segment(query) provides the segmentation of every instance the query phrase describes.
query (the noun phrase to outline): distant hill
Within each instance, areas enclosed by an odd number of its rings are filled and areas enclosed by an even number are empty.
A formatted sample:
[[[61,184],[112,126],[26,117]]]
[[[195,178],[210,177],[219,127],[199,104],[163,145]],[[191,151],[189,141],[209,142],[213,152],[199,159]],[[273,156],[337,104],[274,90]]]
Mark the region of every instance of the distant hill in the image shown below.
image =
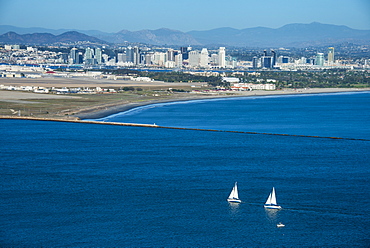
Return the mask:
[[[317,21],[309,24],[289,24],[276,29],[263,27],[259,27],[242,29],[237,29],[225,27],[211,30],[183,32],[177,30],[165,29],[133,31],[123,30],[116,33],[107,33],[96,30],[61,32],[66,30],[62,29],[58,30],[54,30],[39,28],[20,28],[12,26],[0,25],[0,33],[5,31],[9,33],[0,36],[0,42],[7,43],[26,43],[31,44],[63,42],[86,41],[101,43],[105,41],[112,43],[122,43],[126,42],[137,43],[143,43],[155,45],[175,45],[179,46],[196,45],[216,45],[246,47],[258,47],[262,48],[271,47],[296,47],[319,46],[328,46],[348,42],[356,44],[370,44],[370,30],[358,30],[343,26],[317,23]],[[21,34],[14,34],[16,29]],[[34,33],[35,30],[42,31]]]
[[[200,43],[190,35],[181,31],[162,28],[163,29],[151,30],[131,31],[125,30],[121,30],[120,32],[113,34],[106,34],[96,35],[97,38],[103,39],[112,43],[137,42],[141,43],[145,43],[155,45],[200,45]]]
[[[0,25],[0,34],[3,34],[9,32],[14,32],[18,34],[22,34],[43,33],[49,33],[55,35],[59,35],[70,31],[74,31],[88,35],[92,36],[97,35],[103,34],[107,34],[108,33],[97,30],[88,30],[68,29],[51,29],[36,27],[25,28],[8,25]]]
[[[47,44],[64,43],[87,42],[93,43],[106,44],[107,42],[101,40],[95,37],[90,36],[74,31],[69,31],[59,35],[55,35],[48,33],[39,33],[25,34],[21,35],[14,32],[10,32],[0,35],[0,43],[17,44],[27,44],[40,45]]]
[[[318,46],[332,45],[347,42],[351,42],[359,44],[369,44],[370,40],[370,30],[360,30],[352,29],[346,26],[331,25],[314,22],[310,24],[289,24],[276,29],[261,27],[242,29],[222,28],[205,31],[192,31],[187,33],[191,35],[198,41],[203,44],[216,44],[232,46],[265,47],[295,47]]]

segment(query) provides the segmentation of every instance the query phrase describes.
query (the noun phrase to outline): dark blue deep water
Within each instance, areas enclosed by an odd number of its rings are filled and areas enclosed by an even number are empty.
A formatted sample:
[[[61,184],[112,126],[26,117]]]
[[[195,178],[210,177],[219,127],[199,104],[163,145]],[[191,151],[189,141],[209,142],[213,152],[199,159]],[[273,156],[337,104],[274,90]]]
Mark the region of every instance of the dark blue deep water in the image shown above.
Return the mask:
[[[0,120],[0,247],[237,247],[369,247],[370,241],[370,170],[369,93],[344,94],[217,100],[165,105],[132,111],[127,115],[120,115],[108,119],[112,121],[151,123],[167,126],[262,132],[344,137],[349,139],[338,139],[170,129],[19,120]],[[278,203],[284,208],[279,211],[266,211],[263,205],[273,185],[276,189]],[[231,206],[226,200],[235,181],[239,187],[239,195],[243,203]],[[276,228],[278,221],[285,224],[285,228]]]

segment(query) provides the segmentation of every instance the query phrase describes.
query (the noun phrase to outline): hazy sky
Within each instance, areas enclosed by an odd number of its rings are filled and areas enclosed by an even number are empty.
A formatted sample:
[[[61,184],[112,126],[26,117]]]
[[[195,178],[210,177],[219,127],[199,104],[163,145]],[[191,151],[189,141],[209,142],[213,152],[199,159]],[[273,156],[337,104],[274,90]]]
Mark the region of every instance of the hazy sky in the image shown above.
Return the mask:
[[[357,29],[365,29],[370,30],[370,0],[130,0],[27,0],[0,0],[0,25],[12,25],[20,27],[39,27],[57,29],[62,28],[66,29],[99,30],[109,32],[117,32],[123,29],[134,31],[145,29],[169,28],[183,31],[200,30],[207,30],[222,27],[230,27],[240,29],[259,26],[277,28],[290,23],[304,23],[319,22],[327,24],[345,25]]]

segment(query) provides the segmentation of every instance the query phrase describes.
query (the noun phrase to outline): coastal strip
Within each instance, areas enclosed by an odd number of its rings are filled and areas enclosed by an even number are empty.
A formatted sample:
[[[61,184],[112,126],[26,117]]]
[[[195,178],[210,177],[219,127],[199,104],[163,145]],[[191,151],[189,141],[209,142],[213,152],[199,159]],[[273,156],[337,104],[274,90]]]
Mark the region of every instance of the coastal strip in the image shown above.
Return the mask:
[[[127,111],[135,108],[154,104],[179,102],[199,100],[209,100],[227,98],[236,98],[253,97],[276,96],[302,95],[309,94],[330,94],[334,93],[369,92],[370,88],[356,89],[358,88],[315,88],[311,89],[288,90],[274,91],[255,91],[237,92],[240,94],[230,95],[201,95],[177,98],[166,99],[145,101],[139,102],[133,102],[122,105],[118,105],[109,107],[105,109],[96,111],[81,111],[75,115],[81,119],[98,119],[110,116],[111,115]]]
[[[235,133],[255,135],[260,135],[283,136],[296,137],[315,138],[326,139],[343,140],[366,141],[370,141],[370,139],[351,138],[335,137],[316,136],[308,135],[283,134],[271,133],[254,132],[240,131],[223,130],[209,129],[189,128],[175,127],[171,127],[159,126],[155,124],[146,124],[128,123],[108,122],[98,121],[86,120],[82,120],[75,118],[70,120],[66,119],[48,118],[26,117],[19,117],[15,116],[11,117],[7,116],[0,116],[0,119],[15,119],[24,120],[43,121],[66,122],[73,123],[90,124],[107,125],[122,126],[141,127],[158,128],[169,129],[182,130],[197,131],[218,132]]]

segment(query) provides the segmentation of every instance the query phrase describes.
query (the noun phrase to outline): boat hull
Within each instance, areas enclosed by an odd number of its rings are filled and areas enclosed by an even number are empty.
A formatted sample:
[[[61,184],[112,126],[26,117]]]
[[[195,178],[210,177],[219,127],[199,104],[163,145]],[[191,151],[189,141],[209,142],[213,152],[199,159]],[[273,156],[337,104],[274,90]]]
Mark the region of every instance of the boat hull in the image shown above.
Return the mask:
[[[241,200],[237,199],[229,199],[231,198],[227,199],[228,202],[233,203],[241,203]]]
[[[275,205],[264,205],[264,208],[269,209],[281,209],[281,206]]]

